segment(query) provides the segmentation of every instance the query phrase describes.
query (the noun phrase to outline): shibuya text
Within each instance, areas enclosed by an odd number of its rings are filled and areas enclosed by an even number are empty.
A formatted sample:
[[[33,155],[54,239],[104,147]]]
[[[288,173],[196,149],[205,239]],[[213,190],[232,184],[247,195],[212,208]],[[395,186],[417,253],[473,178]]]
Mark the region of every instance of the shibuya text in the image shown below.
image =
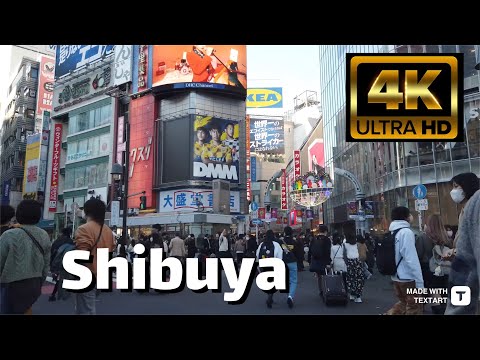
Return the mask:
[[[66,253],[63,259],[63,266],[66,272],[79,278],[74,280],[64,280],[62,287],[73,292],[82,292],[89,291],[95,287],[99,290],[113,290],[113,270],[116,270],[116,289],[125,291],[153,289],[160,292],[178,292],[183,290],[185,286],[192,291],[200,293],[210,290],[214,292],[222,292],[221,272],[223,267],[229,287],[233,290],[224,293],[224,301],[234,304],[241,304],[246,300],[252,285],[258,266],[260,271],[256,277],[255,282],[260,289],[266,292],[279,291],[284,292],[288,290],[287,283],[287,269],[283,260],[276,258],[259,259],[258,265],[254,258],[244,258],[237,274],[233,258],[206,258],[206,265],[200,263],[197,258],[186,258],[186,264],[174,257],[163,258],[163,249],[151,249],[148,263],[145,258],[139,257],[134,258],[132,266],[126,258],[120,257],[110,258],[109,249],[98,248],[96,261],[97,273],[95,278],[86,264],[93,262],[89,251],[81,250],[73,250]],[[134,252],[140,256],[144,254],[145,248],[141,243],[134,246]],[[166,268],[170,271],[169,282],[164,277]],[[203,278],[201,269],[205,265],[205,278]]]

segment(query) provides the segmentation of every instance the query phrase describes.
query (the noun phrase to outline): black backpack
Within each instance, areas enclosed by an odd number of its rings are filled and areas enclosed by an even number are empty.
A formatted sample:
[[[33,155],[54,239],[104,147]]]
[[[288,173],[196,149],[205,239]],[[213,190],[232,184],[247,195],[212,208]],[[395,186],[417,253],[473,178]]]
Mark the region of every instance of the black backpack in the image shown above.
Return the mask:
[[[397,273],[397,269],[403,258],[402,256],[397,264],[395,258],[395,238],[398,232],[402,229],[407,227],[403,227],[392,232],[388,232],[382,239],[378,241],[376,246],[377,252],[376,261],[379,272],[384,275],[394,275]]]
[[[275,257],[274,256],[274,250],[275,248],[273,242],[268,241],[270,242],[263,242],[260,246],[260,250],[259,252],[258,259],[269,258]]]

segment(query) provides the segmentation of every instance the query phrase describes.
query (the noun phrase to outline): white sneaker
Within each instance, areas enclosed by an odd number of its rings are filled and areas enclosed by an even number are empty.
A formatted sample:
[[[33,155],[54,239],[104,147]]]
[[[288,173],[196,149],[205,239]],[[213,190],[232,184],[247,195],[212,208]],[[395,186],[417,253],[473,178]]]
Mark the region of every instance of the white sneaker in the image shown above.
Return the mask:
[[[352,301],[356,300],[355,296],[351,295],[350,296],[350,300]]]
[[[362,301],[361,297],[359,297],[355,299],[354,302],[357,303],[362,303]]]

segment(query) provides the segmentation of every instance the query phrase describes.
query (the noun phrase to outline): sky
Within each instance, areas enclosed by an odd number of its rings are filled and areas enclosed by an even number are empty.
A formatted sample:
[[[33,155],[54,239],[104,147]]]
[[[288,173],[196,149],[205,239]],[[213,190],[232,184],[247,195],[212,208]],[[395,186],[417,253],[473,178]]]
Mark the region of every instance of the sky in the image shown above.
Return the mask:
[[[247,76],[248,87],[283,87],[283,111],[293,109],[294,97],[307,90],[316,91],[318,98],[320,89],[319,70],[319,51],[317,45],[252,45],[247,47]]]
[[[247,47],[247,79],[249,87],[283,87],[283,100],[284,106],[281,113],[293,108],[293,100],[295,96],[299,95],[306,90],[314,90],[319,96],[319,59],[318,46],[314,45],[252,45]],[[0,45],[0,102],[3,97],[7,87],[8,77],[9,59],[7,55],[10,49],[10,45]]]

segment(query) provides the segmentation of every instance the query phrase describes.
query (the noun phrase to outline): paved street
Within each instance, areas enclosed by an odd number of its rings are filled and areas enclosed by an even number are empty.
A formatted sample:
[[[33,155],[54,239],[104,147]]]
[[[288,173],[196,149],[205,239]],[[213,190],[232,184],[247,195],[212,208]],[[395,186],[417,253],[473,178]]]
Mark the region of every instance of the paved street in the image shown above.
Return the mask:
[[[265,303],[266,295],[253,284],[250,294],[245,302],[240,305],[230,305],[223,300],[223,293],[213,293],[209,291],[202,294],[195,293],[187,289],[179,293],[169,294],[161,294],[152,292],[148,294],[132,293],[123,293],[118,290],[114,290],[110,293],[102,293],[97,302],[97,314],[130,314],[201,314],[209,315],[228,314],[251,314],[255,315],[270,314],[294,314],[298,315],[307,314],[329,314],[333,315],[362,314],[369,314],[378,315],[388,310],[395,301],[391,284],[388,278],[375,273],[373,277],[366,282],[362,304],[350,302],[346,307],[341,306],[327,307],[318,295],[316,280],[309,271],[299,272],[299,281],[294,309],[289,309],[286,303],[286,295],[278,293],[274,296],[274,304],[272,309],[268,309]],[[33,308],[33,314],[73,314],[73,300],[48,302],[48,295],[54,286],[48,283],[43,290],[43,294]],[[227,281],[223,274],[223,288],[228,289]]]

